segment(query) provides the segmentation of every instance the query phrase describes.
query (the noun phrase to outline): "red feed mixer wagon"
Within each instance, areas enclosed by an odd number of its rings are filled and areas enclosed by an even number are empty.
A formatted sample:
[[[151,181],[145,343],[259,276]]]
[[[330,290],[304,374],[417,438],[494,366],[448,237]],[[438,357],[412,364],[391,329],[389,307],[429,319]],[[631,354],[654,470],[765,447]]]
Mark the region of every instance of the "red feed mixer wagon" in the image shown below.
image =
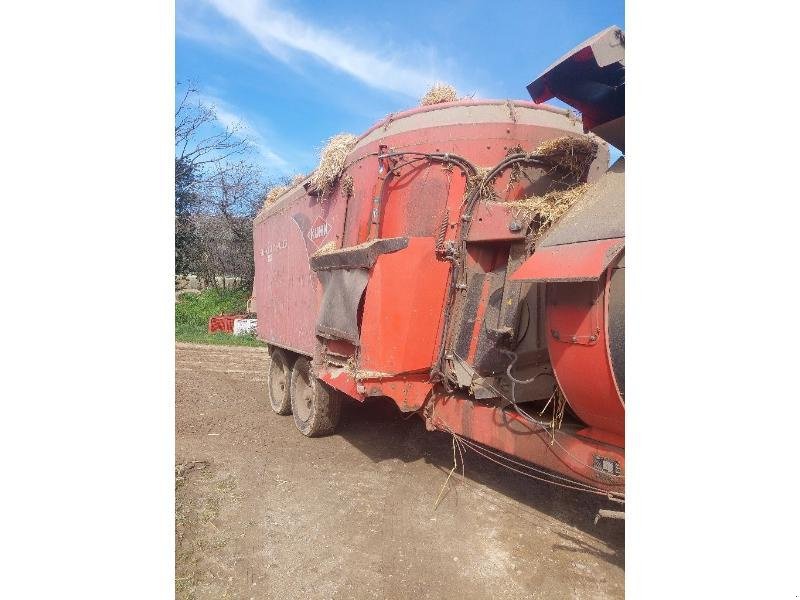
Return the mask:
[[[385,118],[359,138],[333,188],[319,194],[306,180],[264,208],[254,221],[255,278],[254,293],[259,338],[269,343],[268,396],[274,412],[293,415],[298,428],[308,437],[333,433],[344,395],[360,402],[375,396],[390,397],[403,412],[420,414],[429,429],[450,432],[472,448],[555,483],[616,498],[624,498],[624,158],[609,167],[607,140],[622,150],[624,135],[624,33],[610,27],[569,53],[527,87],[534,101],[463,100],[419,107]],[[564,138],[594,149],[578,172],[537,149]],[[569,208],[550,224],[532,207],[540,199],[569,198]],[[541,103],[555,97],[581,110],[581,116]]]

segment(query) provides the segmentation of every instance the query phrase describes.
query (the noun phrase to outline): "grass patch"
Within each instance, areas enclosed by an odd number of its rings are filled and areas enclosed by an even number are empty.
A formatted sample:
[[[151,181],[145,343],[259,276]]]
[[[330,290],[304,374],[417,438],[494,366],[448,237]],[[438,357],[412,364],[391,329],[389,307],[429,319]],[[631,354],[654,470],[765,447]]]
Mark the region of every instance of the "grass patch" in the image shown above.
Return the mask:
[[[199,294],[183,296],[175,306],[175,319],[176,341],[195,343],[227,345],[236,346],[264,346],[265,344],[253,336],[236,336],[217,332],[208,334],[208,322],[211,317],[222,314],[246,314],[246,305],[250,293],[244,289],[225,290],[210,288]]]
[[[176,324],[176,341],[183,342],[203,344],[212,344],[234,346],[239,346],[262,347],[267,345],[252,335],[244,335],[236,336],[218,332],[212,333],[208,333],[207,326],[203,327]]]
[[[175,306],[176,325],[191,325],[207,327],[209,318],[221,314],[242,314],[246,312],[246,306],[250,291],[243,289],[226,290],[210,288],[197,295],[185,295]]]

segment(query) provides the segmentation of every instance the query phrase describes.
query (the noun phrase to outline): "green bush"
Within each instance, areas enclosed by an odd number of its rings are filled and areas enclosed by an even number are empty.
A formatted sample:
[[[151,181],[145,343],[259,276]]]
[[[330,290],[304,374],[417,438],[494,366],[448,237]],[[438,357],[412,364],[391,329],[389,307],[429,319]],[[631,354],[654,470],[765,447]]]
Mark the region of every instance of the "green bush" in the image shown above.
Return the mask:
[[[210,334],[207,329],[210,317],[222,314],[244,314],[246,310],[246,304],[250,294],[245,289],[227,290],[210,288],[199,294],[184,294],[175,305],[176,331],[176,340],[183,342],[246,346],[264,346],[265,344],[252,335],[234,336],[230,334],[217,332]]]
[[[228,290],[210,288],[197,295],[184,295],[176,304],[175,309],[176,327],[182,325],[207,327],[210,317],[222,314],[242,314],[246,312],[246,306],[250,291],[244,289]]]

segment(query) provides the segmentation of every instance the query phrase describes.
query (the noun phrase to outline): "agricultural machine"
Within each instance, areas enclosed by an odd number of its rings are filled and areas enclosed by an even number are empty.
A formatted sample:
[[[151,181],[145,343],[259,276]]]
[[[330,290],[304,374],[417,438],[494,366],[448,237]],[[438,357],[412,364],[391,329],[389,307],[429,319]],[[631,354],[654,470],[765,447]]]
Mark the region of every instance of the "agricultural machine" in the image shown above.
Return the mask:
[[[578,46],[527,86],[533,101],[462,100],[419,107],[387,117],[358,138],[332,188],[320,191],[307,182],[298,184],[262,210],[254,221],[255,278],[254,293],[259,338],[269,343],[268,397],[275,413],[293,416],[299,431],[310,437],[334,432],[344,395],[359,402],[375,396],[389,397],[403,412],[419,414],[429,429],[449,432],[471,447],[528,475],[571,488],[624,499],[624,157],[609,165],[608,142],[624,152],[624,33],[614,26]],[[543,103],[555,97],[580,111],[580,115]]]

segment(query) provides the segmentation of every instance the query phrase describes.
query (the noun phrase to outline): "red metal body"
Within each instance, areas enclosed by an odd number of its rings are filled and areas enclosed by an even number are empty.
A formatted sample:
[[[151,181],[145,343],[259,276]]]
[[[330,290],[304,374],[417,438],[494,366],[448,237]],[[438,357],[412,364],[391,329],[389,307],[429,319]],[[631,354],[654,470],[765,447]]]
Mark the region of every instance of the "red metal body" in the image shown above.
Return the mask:
[[[254,222],[255,292],[259,337],[271,344],[312,358],[316,376],[360,402],[371,396],[390,396],[404,412],[422,411],[430,427],[458,434],[601,489],[622,492],[624,472],[624,409],[615,382],[606,341],[607,274],[619,253],[618,240],[537,250],[529,259],[525,239],[528,223],[522,223],[512,202],[548,188],[548,170],[533,166],[525,178],[514,178],[510,169],[502,171],[493,183],[498,197],[467,210],[468,172],[448,158],[453,154],[480,168],[494,167],[516,151],[531,152],[544,140],[565,136],[583,136],[581,124],[559,109],[516,101],[462,101],[413,109],[382,120],[360,138],[335,189],[327,196],[314,196],[299,185],[261,213]],[[551,434],[526,420],[509,407],[504,344],[513,346],[520,360],[515,369],[549,374],[536,385],[517,386],[517,402],[546,400],[556,381],[580,421]],[[603,144],[585,179],[592,181],[604,173],[609,156]],[[340,184],[351,177],[352,187]]]
[[[624,239],[612,238],[541,248],[514,273],[512,279],[523,281],[552,282],[568,282],[597,281],[602,277],[612,261],[618,257],[624,245]]]
[[[624,479],[619,475],[598,473],[596,465],[604,460],[619,465],[624,465],[624,449],[619,445],[620,439],[596,440],[586,436],[584,431],[573,428],[563,428],[555,432],[554,438],[549,431],[530,423],[515,413],[474,402],[467,398],[456,396],[444,396],[436,399],[432,411],[431,422],[435,428],[457,433],[486,445],[568,476],[575,480],[615,493],[624,493]]]
[[[559,386],[573,410],[592,429],[587,429],[589,437],[600,435],[604,440],[613,439],[619,445],[624,445],[624,405],[613,372],[607,339],[608,284],[611,280],[605,276],[610,266],[619,256],[624,246],[624,239],[613,238],[540,248],[513,274],[512,279],[548,283],[546,312],[549,354]]]

